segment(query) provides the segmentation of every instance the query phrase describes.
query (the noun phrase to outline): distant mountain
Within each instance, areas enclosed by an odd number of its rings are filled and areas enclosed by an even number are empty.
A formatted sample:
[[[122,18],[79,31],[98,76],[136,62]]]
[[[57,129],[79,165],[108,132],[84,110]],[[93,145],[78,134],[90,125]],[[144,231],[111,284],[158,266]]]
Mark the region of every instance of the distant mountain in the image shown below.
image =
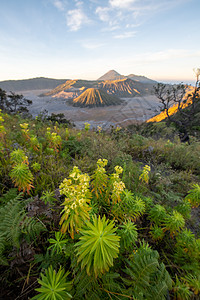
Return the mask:
[[[120,97],[133,97],[139,95],[149,94],[151,91],[151,86],[129,79],[126,78],[124,79],[108,81],[105,81],[98,84],[98,87],[103,90],[107,92],[108,94],[112,94],[117,96]]]
[[[129,76],[122,75],[117,72],[114,70],[110,70],[98,79],[96,80],[100,81],[115,80],[124,79],[128,78],[134,81],[136,81],[141,83],[150,84],[156,84],[157,82],[148,78],[144,76],[132,74],[127,75]]]
[[[20,80],[14,80],[0,81],[0,88],[7,91],[12,91],[14,92],[21,91],[47,89],[53,89],[57,86],[66,82],[66,79],[55,79],[49,78],[39,77],[37,78],[28,79]]]
[[[151,84],[155,85],[157,82],[144,76],[137,75],[131,74],[125,77],[128,78],[129,78],[134,81],[141,82],[139,83]]]
[[[123,79],[126,77],[120,74],[114,70],[111,70],[109,71],[99,78],[96,80],[100,81],[111,80],[116,80]]]
[[[42,96],[55,96],[55,98],[57,94],[61,92],[67,92],[65,93],[72,92],[81,92],[85,89],[91,87],[93,87],[97,85],[97,83],[96,81],[80,80],[67,80],[67,81],[48,92],[43,94]]]
[[[88,88],[87,90],[83,92],[80,96],[76,98],[72,101],[72,105],[74,106],[85,107],[96,107],[103,106],[118,105],[122,103],[122,100],[121,100],[115,96],[111,95],[108,95],[105,91],[98,89],[92,88]]]

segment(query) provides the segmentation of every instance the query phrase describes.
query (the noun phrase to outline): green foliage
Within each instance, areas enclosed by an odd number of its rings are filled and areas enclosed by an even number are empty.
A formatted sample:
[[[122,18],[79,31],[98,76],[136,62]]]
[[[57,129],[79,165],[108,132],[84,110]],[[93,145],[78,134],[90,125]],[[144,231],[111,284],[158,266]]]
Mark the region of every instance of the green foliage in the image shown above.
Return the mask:
[[[65,239],[65,235],[64,235],[60,232],[55,232],[55,239],[51,238],[47,240],[50,242],[48,243],[53,244],[47,248],[52,250],[52,254],[56,253],[57,254],[62,253],[65,245],[66,245],[68,241],[69,240]]]
[[[50,191],[45,191],[41,194],[43,195],[39,198],[43,201],[44,201],[45,204],[50,203],[48,204],[53,204],[55,201],[56,200],[54,196],[55,196],[55,193]]]
[[[176,240],[177,242],[175,246],[175,251],[174,256],[176,263],[181,264],[184,269],[188,270],[192,270],[196,272],[200,272],[199,262],[200,258],[200,239],[196,239],[194,234],[189,230],[185,229],[177,235]]]
[[[134,221],[135,220],[144,214],[145,210],[145,203],[142,199],[137,196],[134,195],[131,191],[125,190],[123,193],[123,198],[122,202],[121,209],[123,209],[124,213],[129,218]]]
[[[135,125],[135,135],[123,128],[119,131],[113,130],[111,134],[104,131],[98,132],[66,128],[66,124],[53,123],[46,118],[35,120],[23,119],[19,116],[0,114],[0,261],[1,265],[0,287],[3,291],[4,298],[29,298],[35,295],[31,286],[40,271],[52,266],[52,274],[59,270],[60,265],[65,266],[66,270],[71,270],[74,281],[72,295],[75,300],[84,299],[164,299],[164,294],[168,299],[171,281],[162,262],[166,263],[172,277],[176,282],[176,274],[179,281],[170,292],[170,298],[187,299],[198,299],[199,295],[200,249],[198,209],[198,199],[200,167],[199,153],[200,145],[196,138],[191,138],[191,145],[183,145],[173,137],[174,127],[166,128],[166,123],[151,125]],[[17,189],[10,189],[13,183],[18,187],[15,178],[25,175],[24,186],[26,192],[29,183],[36,188],[31,189],[32,200],[28,199],[27,192],[16,201]],[[140,132],[151,135],[151,129],[159,137],[161,131],[168,135],[170,142],[163,139],[155,140],[139,135]],[[140,176],[145,165],[153,167],[143,180]],[[9,175],[22,164],[23,171],[11,179]],[[32,181],[25,183],[29,171],[33,173]],[[133,272],[131,276],[123,272],[125,266]],[[133,264],[131,268],[126,260]],[[59,204],[63,202],[62,210]],[[74,239],[69,238],[68,232]],[[147,244],[152,245],[153,251]],[[45,228],[49,228],[41,235]],[[59,219],[61,228],[59,232]],[[60,183],[60,195],[58,189]]]
[[[34,152],[38,152],[41,148],[41,145],[38,140],[37,136],[33,135],[31,135],[30,138],[30,142],[31,150],[36,151]]]
[[[153,225],[155,226],[152,226],[150,233],[152,237],[153,240],[158,241],[156,240],[160,240],[164,237],[164,233],[162,228],[157,225]]]
[[[166,211],[164,207],[164,206],[157,204],[150,210],[149,216],[151,221],[152,221],[157,225],[161,225],[164,221],[166,217],[167,213],[166,215]]]
[[[41,169],[41,164],[36,162],[32,164],[32,168],[34,172],[39,172]]]
[[[60,148],[61,148],[62,140],[61,136],[56,132],[51,132],[51,128],[49,127],[47,128],[46,137],[49,144],[48,145],[49,149],[53,150],[52,153],[53,155],[54,151],[56,152],[54,153],[59,152]],[[57,130],[56,126],[54,126],[54,130]]]
[[[24,163],[28,164],[28,157],[27,157],[22,149],[17,149],[13,151],[12,151],[10,155],[11,161],[12,164],[15,165],[19,164]]]
[[[76,287],[76,292],[74,296],[73,294],[73,298],[77,300],[82,299],[99,300],[108,298],[113,299],[117,296],[117,298],[120,297],[120,299],[124,299],[124,297],[121,298],[121,294],[123,294],[123,289],[120,284],[120,274],[116,273],[109,272],[109,273],[102,274],[101,277],[96,278],[91,276],[87,276],[86,270],[82,270],[76,274],[74,284]]]
[[[191,206],[190,202],[186,201],[188,200],[183,200],[182,202],[175,207],[178,212],[182,214],[185,219],[190,219],[191,217]]]
[[[192,293],[187,285],[179,280],[177,276],[176,277],[176,281],[173,288],[174,293],[176,298],[174,299],[181,300],[187,300],[191,299],[192,295]]]
[[[200,204],[200,185],[196,184],[194,184],[193,187],[194,188],[190,190],[188,195],[187,195],[185,199],[189,201],[193,207],[198,207]]]
[[[6,245],[14,246],[18,248],[20,247],[20,240],[24,237],[30,242],[36,238],[41,232],[46,230],[43,224],[34,219],[35,218],[28,217],[25,211],[25,206],[27,205],[27,201],[23,200],[22,195],[23,194],[19,194],[16,198],[9,200],[5,205],[1,206],[0,211],[0,248],[2,252],[0,252],[0,256],[1,256]]]
[[[129,293],[132,297],[150,300],[151,299],[165,300],[166,293],[172,288],[172,280],[163,263],[160,264],[158,260],[159,256],[158,252],[148,248],[140,247],[134,255],[131,261],[127,261],[127,266],[125,270],[124,270],[128,277],[122,279],[129,287]]]
[[[41,287],[36,289],[36,291],[40,293],[32,298],[32,299],[45,300],[43,299],[50,300],[56,300],[58,299],[63,300],[67,300],[72,298],[72,295],[69,293],[72,287],[72,283],[71,282],[67,282],[67,277],[69,274],[69,272],[65,273],[65,270],[60,267],[60,268],[57,273],[53,268],[51,265],[49,268],[45,270],[45,274],[41,274],[41,279],[38,279],[38,283],[42,286]]]
[[[105,215],[101,220],[100,215],[97,219],[96,215],[93,219],[93,225],[91,222],[87,222],[84,228],[79,231],[82,235],[79,242],[76,245],[77,248],[78,262],[82,261],[81,262],[81,268],[86,267],[87,274],[90,275],[94,272],[95,278],[102,273],[109,270],[109,267],[113,266],[113,259],[117,257],[119,252],[119,243],[120,237],[115,234],[116,228],[114,228],[114,222],[106,220]]]
[[[8,202],[12,199],[16,198],[18,196],[18,192],[16,188],[11,188],[13,189],[8,190],[6,193],[1,196],[3,197],[0,197],[0,205],[4,204],[8,204],[6,203]]]
[[[184,277],[184,280],[189,286],[193,291],[195,295],[199,295],[200,293],[200,273],[199,271],[198,275],[195,275],[189,274]]]
[[[119,227],[118,234],[120,235],[121,239],[120,241],[123,248],[123,249],[127,250],[131,248],[136,243],[138,236],[137,227],[134,223],[129,220],[127,221],[126,221],[121,225]]]
[[[28,166],[24,163],[21,163],[16,165],[11,169],[10,176],[12,180],[18,188],[20,192],[22,190],[23,192],[27,191],[29,194],[30,189],[34,186],[32,185],[33,181],[33,176]]]
[[[163,225],[165,226],[164,228],[165,230],[169,230],[171,235],[175,234],[182,229],[185,225],[185,221],[183,217],[180,213],[175,210],[173,210],[172,214],[166,216],[165,221]]]

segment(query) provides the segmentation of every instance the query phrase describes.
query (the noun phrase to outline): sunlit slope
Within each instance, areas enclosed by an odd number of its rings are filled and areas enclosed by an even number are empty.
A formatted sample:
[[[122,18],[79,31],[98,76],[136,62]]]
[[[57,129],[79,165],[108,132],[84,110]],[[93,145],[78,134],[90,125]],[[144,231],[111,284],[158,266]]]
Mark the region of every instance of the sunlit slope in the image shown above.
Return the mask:
[[[166,111],[162,111],[161,113],[155,116],[148,120],[146,121],[149,122],[159,122],[167,118],[167,116]],[[195,89],[190,87],[187,91],[184,97],[185,100],[187,100],[186,103],[182,104],[181,108],[182,107],[184,109],[188,107],[191,103],[191,97],[189,97],[189,93],[190,95],[193,91]],[[175,115],[178,111],[178,103],[177,105],[173,105],[173,106],[169,108],[168,112],[169,116]],[[198,107],[200,106],[200,102],[198,106]],[[199,108],[197,110],[197,114],[199,109]],[[199,125],[200,123],[200,118],[199,120]]]
[[[68,91],[83,90],[84,86],[86,88],[93,87],[96,83],[96,81],[78,80],[67,80],[66,82],[58,86],[54,89],[42,95],[45,96],[52,96],[58,94],[58,93]]]
[[[112,95],[108,95],[105,91],[93,88],[89,88],[85,91],[78,97],[73,100],[72,103],[74,106],[87,107],[97,107],[101,106],[118,105],[122,103],[122,101],[118,98]]]
[[[120,80],[105,81],[98,84],[98,87],[103,90],[107,92],[108,94],[112,94],[117,96],[120,97],[134,97],[140,95],[147,94],[145,93],[150,93],[150,87],[142,83],[134,81],[130,79],[118,79]]]

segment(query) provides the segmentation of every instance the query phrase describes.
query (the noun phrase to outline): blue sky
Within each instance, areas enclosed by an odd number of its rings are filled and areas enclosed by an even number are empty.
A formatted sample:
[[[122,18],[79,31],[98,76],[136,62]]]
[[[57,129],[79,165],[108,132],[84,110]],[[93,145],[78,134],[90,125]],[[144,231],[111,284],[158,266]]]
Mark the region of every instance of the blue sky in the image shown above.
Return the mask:
[[[200,0],[88,0],[84,1],[74,0],[0,0],[0,80],[33,78],[41,76],[55,78],[67,78],[96,79],[108,71],[114,69],[124,75],[133,74],[146,76],[153,79],[164,81],[186,81],[190,83],[194,78],[193,68],[200,67]]]

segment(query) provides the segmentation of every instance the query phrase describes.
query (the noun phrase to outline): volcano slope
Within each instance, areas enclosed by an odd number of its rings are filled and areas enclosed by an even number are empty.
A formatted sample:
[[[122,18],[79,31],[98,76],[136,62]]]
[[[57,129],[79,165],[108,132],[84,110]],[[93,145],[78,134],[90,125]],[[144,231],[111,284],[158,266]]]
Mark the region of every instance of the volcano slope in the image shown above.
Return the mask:
[[[74,99],[70,102],[73,106],[84,107],[98,107],[114,105],[120,105],[123,101],[117,97],[112,95],[107,94],[106,92],[100,89],[92,88],[88,88],[87,90],[83,92],[80,96]]]
[[[115,95],[119,97],[136,97],[134,96],[149,94],[152,88],[152,85],[140,83],[141,82],[137,82],[130,79],[125,78],[125,79],[114,80],[110,80],[99,83],[98,86],[101,89],[105,91],[109,94],[111,94]]]

